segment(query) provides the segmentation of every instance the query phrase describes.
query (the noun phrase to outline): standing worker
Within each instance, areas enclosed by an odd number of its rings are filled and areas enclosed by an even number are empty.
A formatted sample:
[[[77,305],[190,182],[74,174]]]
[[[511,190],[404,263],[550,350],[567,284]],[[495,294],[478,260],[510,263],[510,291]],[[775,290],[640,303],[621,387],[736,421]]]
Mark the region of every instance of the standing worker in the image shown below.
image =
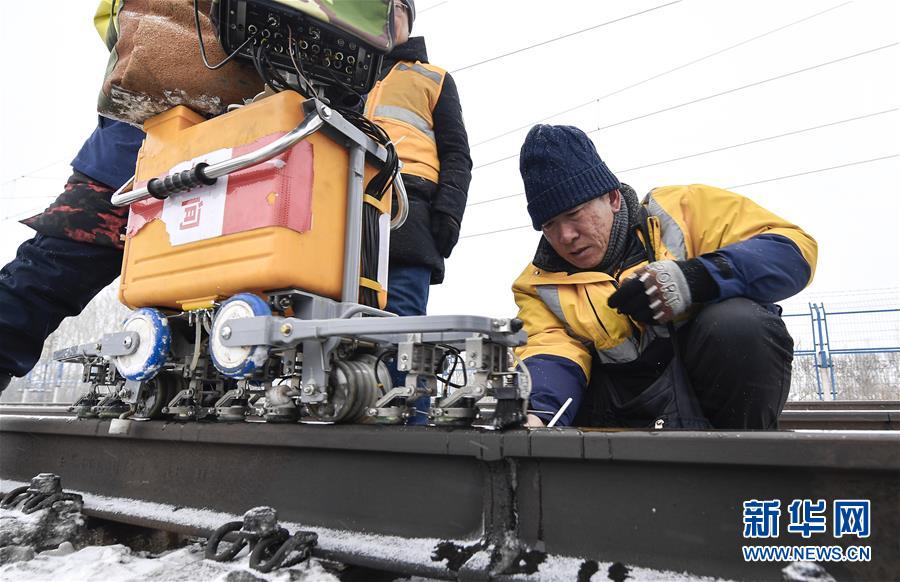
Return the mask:
[[[542,426],[564,407],[558,425],[752,429],[775,428],[790,387],[793,342],[774,303],[800,292],[813,278],[818,245],[806,232],[738,194],[704,185],[658,187],[642,201],[606,167],[587,135],[575,127],[539,125],[532,128],[522,146],[520,166],[533,227],[544,233],[533,260],[512,285],[529,340],[518,352],[532,375],[530,426]]]
[[[379,80],[366,99],[365,114],[388,133],[403,164],[402,175],[409,199],[409,218],[401,228],[391,233],[387,311],[403,316],[426,315],[430,284],[440,284],[444,278],[444,259],[449,257],[458,240],[470,182],[472,163],[458,92],[452,76],[443,69],[429,63],[424,37],[410,37],[415,17],[415,0],[394,0],[394,49],[385,57]],[[394,382],[401,385],[406,375],[393,372]],[[425,414],[418,414],[410,424],[425,423]],[[419,400],[418,408],[422,413],[428,408],[424,398]]]
[[[402,174],[410,202],[409,218],[401,228],[391,233],[388,310],[399,315],[425,315],[430,284],[440,284],[444,277],[444,259],[449,257],[458,239],[471,177],[472,162],[457,89],[453,78],[445,70],[428,63],[424,37],[409,37],[415,17],[414,0],[395,0],[394,5],[394,49],[385,57],[379,80],[367,97],[365,113],[388,133],[403,164]]]

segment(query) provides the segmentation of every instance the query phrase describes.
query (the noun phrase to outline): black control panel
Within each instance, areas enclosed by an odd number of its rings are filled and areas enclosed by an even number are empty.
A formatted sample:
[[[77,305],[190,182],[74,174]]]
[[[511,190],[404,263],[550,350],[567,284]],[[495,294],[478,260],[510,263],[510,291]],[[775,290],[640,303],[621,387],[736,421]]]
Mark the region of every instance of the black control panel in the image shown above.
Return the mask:
[[[295,73],[296,69],[289,50],[289,38],[296,48],[294,59],[302,72],[308,79],[330,86],[345,86],[360,94],[368,93],[376,81],[384,54],[367,44],[341,30],[277,3],[271,3],[264,0],[220,0],[217,22],[220,42],[226,54],[231,54],[253,36],[253,40],[240,50],[239,55],[253,60],[262,48],[269,62],[281,72]]]

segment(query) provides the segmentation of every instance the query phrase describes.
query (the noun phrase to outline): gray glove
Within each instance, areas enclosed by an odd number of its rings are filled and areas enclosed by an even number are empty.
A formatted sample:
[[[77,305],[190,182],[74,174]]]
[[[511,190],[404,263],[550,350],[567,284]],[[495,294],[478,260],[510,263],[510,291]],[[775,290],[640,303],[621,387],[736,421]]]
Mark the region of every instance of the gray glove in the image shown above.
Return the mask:
[[[656,261],[638,270],[609,298],[608,305],[642,323],[659,325],[670,322],[686,312],[695,301],[709,301],[719,294],[717,285],[703,264],[697,258],[684,261]]]

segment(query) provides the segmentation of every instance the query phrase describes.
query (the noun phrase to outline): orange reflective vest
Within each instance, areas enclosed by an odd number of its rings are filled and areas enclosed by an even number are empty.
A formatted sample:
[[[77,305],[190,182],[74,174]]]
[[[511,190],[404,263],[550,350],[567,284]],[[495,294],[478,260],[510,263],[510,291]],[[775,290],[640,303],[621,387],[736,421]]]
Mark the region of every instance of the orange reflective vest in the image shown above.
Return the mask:
[[[434,129],[433,112],[442,91],[446,70],[428,63],[402,61],[397,63],[383,79],[377,82],[367,98],[365,115],[384,129],[394,143],[403,165],[402,172],[418,176],[437,183],[439,179],[440,167]]]

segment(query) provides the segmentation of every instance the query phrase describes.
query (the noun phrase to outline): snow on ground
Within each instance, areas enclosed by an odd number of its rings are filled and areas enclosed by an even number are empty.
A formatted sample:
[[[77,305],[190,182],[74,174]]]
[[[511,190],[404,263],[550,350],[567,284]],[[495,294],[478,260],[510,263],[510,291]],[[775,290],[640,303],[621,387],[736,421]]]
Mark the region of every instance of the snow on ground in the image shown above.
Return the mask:
[[[142,552],[135,552],[120,544],[108,546],[89,546],[77,551],[64,543],[60,551],[51,550],[40,553],[31,561],[6,563],[0,566],[0,580],[20,582],[95,582],[101,580],[105,582],[253,582],[260,580],[287,582],[338,582],[338,578],[324,570],[321,564],[314,559],[308,563],[266,574],[251,570],[247,564],[246,549],[234,562],[219,563],[204,559],[204,551],[200,544],[195,544],[156,556],[152,556]]]
[[[425,538],[414,539],[382,535],[369,535],[285,521],[280,521],[281,525],[293,533],[299,530],[314,530],[318,535],[318,547],[329,551],[369,556],[389,560],[394,557],[405,562],[418,562],[426,564],[434,571],[450,572],[430,559],[435,547],[444,540]],[[133,499],[116,498],[65,488],[66,491],[82,495],[86,507],[107,512],[124,514],[162,522],[175,523],[213,530],[227,522],[242,520],[242,516],[205,509],[181,507]],[[6,491],[27,484],[19,481],[0,479],[0,491]],[[470,545],[478,540],[457,541],[461,545]]]
[[[82,582],[139,582],[254,582],[264,580],[282,582],[336,582],[340,579],[326,570],[317,559],[265,575],[249,568],[246,548],[231,562],[219,563],[204,559],[204,546],[198,543],[157,555],[135,551],[123,545],[89,546],[77,550],[67,541],[59,542],[67,536],[71,539],[79,535],[83,520],[80,513],[44,510],[27,515],[15,510],[0,510],[0,582]],[[443,576],[451,574],[444,563],[434,561],[433,556],[438,545],[450,544],[463,548],[477,544],[477,540],[451,542],[434,539],[410,539],[391,536],[369,535],[285,522],[282,526],[293,532],[303,529],[314,529],[319,536],[319,547],[334,552],[385,558],[394,557],[403,562],[425,564]],[[723,579],[601,562],[586,561],[578,558],[547,555],[540,560],[533,574],[513,574],[514,580],[542,582],[623,579],[633,582],[710,582]],[[181,508],[138,500],[106,497],[73,490],[83,496],[85,506],[99,510],[211,529],[242,517],[204,509]],[[828,580],[811,575],[806,565],[798,564],[785,569],[786,578],[792,580]],[[471,568],[481,562],[488,567],[491,552],[482,550],[471,555],[465,566]],[[0,479],[0,491],[8,491],[24,483]],[[415,577],[413,581],[424,582],[428,579]],[[521,567],[528,560],[523,557]]]
[[[146,581],[157,582],[212,582],[254,582],[260,580],[287,582],[337,582],[338,578],[324,570],[320,562],[314,559],[302,564],[266,575],[249,569],[247,547],[231,562],[219,563],[204,559],[204,547],[198,543],[157,555],[134,551],[123,545],[89,546],[76,550],[72,543],[82,541],[84,520],[78,511],[59,511],[54,507],[26,514],[14,509],[0,510],[0,581],[31,582],[93,582],[99,580],[106,582]],[[56,542],[49,550],[47,542]]]

